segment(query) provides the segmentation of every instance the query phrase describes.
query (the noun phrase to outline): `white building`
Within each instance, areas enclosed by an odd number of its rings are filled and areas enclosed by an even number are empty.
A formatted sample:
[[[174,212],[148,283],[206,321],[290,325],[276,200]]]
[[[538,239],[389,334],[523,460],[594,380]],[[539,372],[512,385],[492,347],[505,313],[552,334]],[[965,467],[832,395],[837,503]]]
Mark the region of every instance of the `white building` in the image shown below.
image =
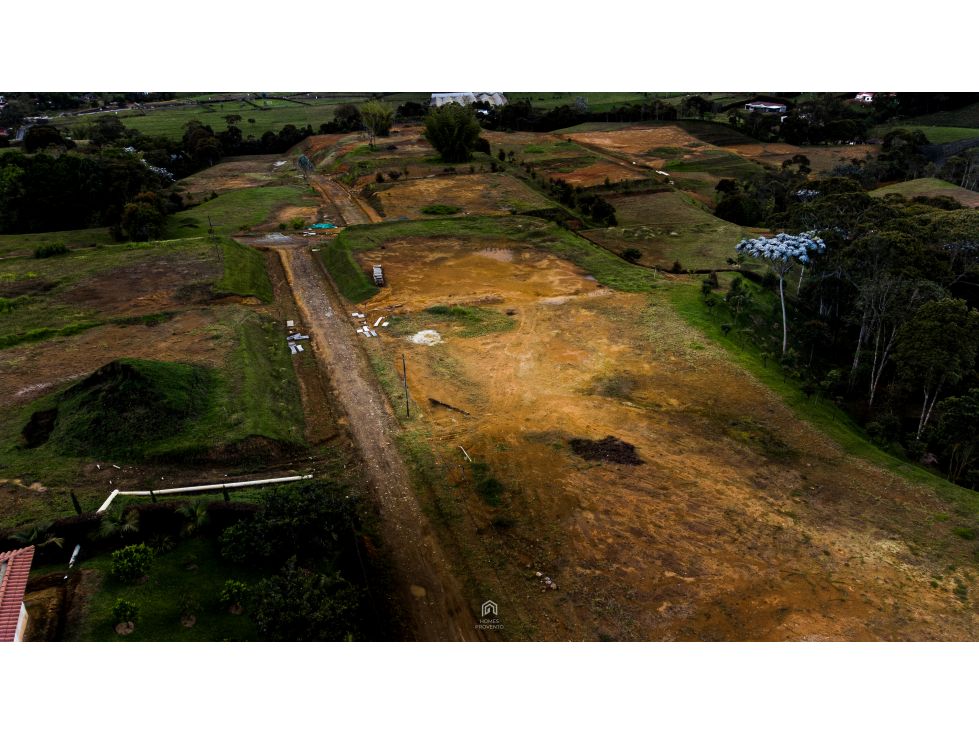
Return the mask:
[[[764,113],[782,114],[786,112],[786,106],[781,104],[762,102],[753,102],[745,105],[745,111],[756,111]]]
[[[487,102],[495,106],[505,105],[508,102],[503,94],[495,92],[491,93],[483,92],[476,93],[470,92],[458,92],[454,93],[432,93],[431,97],[430,106],[440,107],[449,103],[457,103],[461,105],[472,104],[476,102]]]
[[[873,93],[869,93],[863,92],[865,93],[858,93],[856,96],[856,100],[863,102],[868,102],[868,103],[873,101]]]

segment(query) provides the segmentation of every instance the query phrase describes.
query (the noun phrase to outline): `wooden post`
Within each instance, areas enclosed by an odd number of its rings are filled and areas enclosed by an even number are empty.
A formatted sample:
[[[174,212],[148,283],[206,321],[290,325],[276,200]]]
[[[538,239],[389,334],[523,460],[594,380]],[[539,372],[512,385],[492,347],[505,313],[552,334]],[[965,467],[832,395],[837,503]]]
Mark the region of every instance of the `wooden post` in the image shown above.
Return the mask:
[[[406,370],[405,359],[402,353],[403,371],[404,385],[406,404],[406,413],[407,417],[410,417],[410,407],[408,397],[407,379]]]

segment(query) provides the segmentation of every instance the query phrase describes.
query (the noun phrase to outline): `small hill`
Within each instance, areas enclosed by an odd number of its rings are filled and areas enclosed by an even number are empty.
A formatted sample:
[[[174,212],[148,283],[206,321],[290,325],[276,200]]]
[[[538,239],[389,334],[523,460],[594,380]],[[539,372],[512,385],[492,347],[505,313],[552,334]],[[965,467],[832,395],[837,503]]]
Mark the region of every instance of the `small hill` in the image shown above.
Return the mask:
[[[207,406],[210,379],[206,369],[180,364],[137,359],[118,359],[104,365],[86,377],[45,402],[49,403],[33,413],[22,434],[26,448],[35,448],[49,442],[62,454],[79,456],[139,457],[145,445],[177,434],[203,415]]]
[[[972,208],[979,207],[979,192],[974,192],[937,178],[921,178],[915,180],[889,185],[871,192],[871,196],[882,197],[888,194],[900,194],[906,197],[946,195],[955,199],[965,206]]]

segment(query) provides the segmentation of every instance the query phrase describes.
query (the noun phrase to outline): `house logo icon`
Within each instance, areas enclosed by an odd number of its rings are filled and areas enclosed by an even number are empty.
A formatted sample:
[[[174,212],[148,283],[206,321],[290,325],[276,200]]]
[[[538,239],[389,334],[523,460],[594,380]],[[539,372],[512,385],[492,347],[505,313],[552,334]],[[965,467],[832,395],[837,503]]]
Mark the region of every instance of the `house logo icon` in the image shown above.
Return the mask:
[[[496,617],[498,614],[498,605],[493,601],[489,600],[484,602],[482,606],[482,617]]]

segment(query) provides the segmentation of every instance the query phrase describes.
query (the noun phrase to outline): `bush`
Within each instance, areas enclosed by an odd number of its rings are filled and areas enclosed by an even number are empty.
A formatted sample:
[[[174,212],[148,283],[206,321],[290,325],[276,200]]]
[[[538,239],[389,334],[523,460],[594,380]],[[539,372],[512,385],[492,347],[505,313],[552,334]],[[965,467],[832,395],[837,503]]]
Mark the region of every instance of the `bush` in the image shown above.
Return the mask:
[[[778,287],[779,283],[779,278],[770,270],[765,272],[762,278],[761,284],[764,289],[773,289]]]
[[[155,552],[145,544],[131,545],[113,553],[111,559],[111,571],[112,575],[125,583],[132,583],[146,575],[151,566],[153,557]]]
[[[349,537],[350,528],[355,517],[356,498],[344,496],[345,488],[337,483],[322,480],[297,483],[286,489],[278,489],[268,496],[264,508],[249,520],[242,521],[227,529],[221,536],[222,555],[231,561],[240,562],[254,558],[285,557],[297,554],[301,557],[323,557],[339,550],[342,537]]]
[[[129,602],[122,599],[118,599],[112,609],[112,621],[113,625],[128,622],[135,623],[139,621],[141,615],[139,605],[134,602]]]
[[[675,274],[679,274],[683,272],[683,268],[682,265],[678,259],[676,259],[671,267],[670,272]]]
[[[68,248],[63,244],[48,244],[37,247],[33,252],[33,257],[37,259],[41,259],[59,255],[63,255],[69,252]]]
[[[719,218],[741,226],[749,226],[757,224],[761,217],[761,211],[756,200],[744,194],[735,194],[725,197],[717,206],[713,214]]]
[[[635,262],[639,260],[642,256],[642,252],[635,248],[627,248],[623,253],[623,258],[630,262]]]
[[[290,218],[290,224],[293,229],[296,230],[302,229],[306,225],[305,219],[300,217]]]
[[[228,580],[225,584],[220,596],[221,603],[231,605],[244,605],[246,599],[249,591],[248,585],[244,582]]]
[[[472,109],[451,103],[440,108],[431,108],[426,117],[424,137],[441,156],[444,163],[461,163],[469,161],[473,150],[477,149],[479,135],[481,128]]]
[[[437,204],[435,205],[431,205],[426,207],[421,210],[424,214],[444,216],[451,215],[458,213],[461,210],[457,207],[447,205]]]
[[[274,642],[301,641],[342,641],[352,639],[352,634],[357,628],[359,591],[352,586],[343,585],[333,590],[326,588],[316,577],[302,573],[296,566],[296,557],[292,556],[280,574],[261,581],[254,590],[251,615],[256,622],[261,633]]]
[[[505,489],[504,485],[493,475],[491,467],[487,464],[479,462],[474,462],[470,464],[470,468],[475,488],[484,498],[490,506],[495,507],[500,504],[500,495]]]
[[[383,173],[379,171],[378,171],[375,176],[375,181],[378,183],[383,183],[384,179]]]
[[[402,175],[401,172],[396,170],[397,171],[392,171],[388,173],[388,176],[390,180],[395,181]]]
[[[284,222],[280,222],[278,225],[278,229],[281,230],[286,230],[288,225]]]

